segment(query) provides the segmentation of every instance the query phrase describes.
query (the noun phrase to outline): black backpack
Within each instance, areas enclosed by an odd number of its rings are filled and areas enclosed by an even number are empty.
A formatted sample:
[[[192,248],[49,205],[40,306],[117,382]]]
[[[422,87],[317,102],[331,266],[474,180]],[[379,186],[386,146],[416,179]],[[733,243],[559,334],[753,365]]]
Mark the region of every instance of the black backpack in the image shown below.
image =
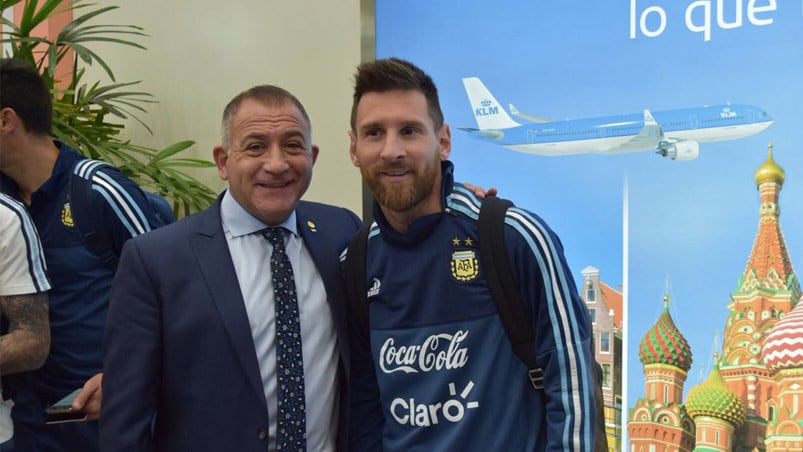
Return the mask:
[[[482,203],[478,222],[480,257],[481,266],[485,270],[489,287],[507,335],[517,356],[527,366],[528,378],[535,390],[543,390],[543,372],[535,360],[534,334],[528,308],[520,296],[515,276],[510,266],[505,249],[504,237],[505,215],[508,208],[514,205],[511,201],[493,196],[487,196]],[[344,274],[349,306],[357,326],[365,338],[370,338],[368,319],[368,304],[366,278],[367,245],[370,225],[365,225],[351,240],[344,265]],[[608,448],[605,427],[602,385],[602,368],[595,360],[592,368],[594,376],[596,415],[593,450],[597,452],[607,452]],[[594,346],[592,334],[591,348],[593,352]]]
[[[88,249],[98,256],[109,267],[116,269],[119,256],[115,253],[113,245],[107,231],[100,225],[96,214],[93,210],[91,202],[92,192],[92,182],[96,172],[102,168],[118,171],[113,165],[97,160],[85,159],[77,162],[73,168],[68,184],[68,196],[73,222],[80,233]],[[155,227],[165,225],[173,222],[175,218],[171,207],[167,200],[158,194],[149,191],[143,190],[148,202],[148,206],[159,224],[151,225]]]

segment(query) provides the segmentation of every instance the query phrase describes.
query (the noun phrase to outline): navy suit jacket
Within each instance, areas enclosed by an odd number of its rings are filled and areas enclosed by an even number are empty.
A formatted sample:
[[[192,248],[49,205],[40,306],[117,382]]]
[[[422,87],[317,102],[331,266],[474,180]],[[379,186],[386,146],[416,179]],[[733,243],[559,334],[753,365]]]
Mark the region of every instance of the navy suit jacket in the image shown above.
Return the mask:
[[[219,200],[210,209],[128,241],[124,247],[112,289],[104,346],[103,401],[100,428],[101,451],[266,451],[270,415],[266,403],[252,336],[239,285],[222,227]],[[338,450],[345,451],[347,442],[349,353],[346,303],[339,255],[361,223],[355,214],[343,208],[301,201],[296,210],[298,229],[323,279],[339,342],[340,360],[338,371],[341,398],[339,404]]]

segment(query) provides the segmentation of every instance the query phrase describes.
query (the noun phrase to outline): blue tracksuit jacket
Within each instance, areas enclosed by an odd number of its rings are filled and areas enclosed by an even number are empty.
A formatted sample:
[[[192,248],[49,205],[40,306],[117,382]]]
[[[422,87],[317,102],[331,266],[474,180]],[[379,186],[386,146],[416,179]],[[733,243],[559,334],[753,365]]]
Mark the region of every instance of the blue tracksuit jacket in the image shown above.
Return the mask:
[[[353,450],[418,451],[590,451],[593,443],[594,409],[590,342],[591,326],[586,307],[578,295],[558,238],[538,216],[519,208],[509,209],[506,219],[506,249],[523,298],[529,305],[535,332],[537,361],[544,371],[545,390],[534,390],[527,379],[525,365],[516,357],[505,332],[480,265],[477,224],[480,202],[462,184],[453,184],[451,162],[443,162],[443,212],[417,219],[403,235],[389,227],[377,205],[368,244],[367,281],[369,304],[370,341],[354,327],[353,354],[351,437]]]

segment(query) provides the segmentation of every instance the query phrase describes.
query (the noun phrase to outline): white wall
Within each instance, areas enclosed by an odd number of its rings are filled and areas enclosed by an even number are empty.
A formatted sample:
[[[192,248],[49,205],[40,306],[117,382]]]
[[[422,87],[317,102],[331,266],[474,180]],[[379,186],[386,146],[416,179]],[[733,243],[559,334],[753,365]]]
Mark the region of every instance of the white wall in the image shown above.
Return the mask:
[[[257,84],[276,84],[294,93],[306,107],[313,123],[313,141],[321,147],[311,187],[304,198],[348,207],[361,214],[361,183],[358,170],[352,166],[348,156],[348,135],[352,75],[360,60],[360,0],[317,1],[313,0],[234,0],[226,3],[203,0],[142,0],[125,2],[101,0],[101,5],[120,5],[118,9],[99,17],[95,22],[140,25],[150,37],[141,39],[147,51],[115,45],[101,48],[99,52],[115,71],[118,81],[143,80],[138,89],[153,93],[160,103],[151,106],[144,119],[154,132],[152,136],[140,126],[130,125],[131,139],[140,144],[161,148],[180,140],[195,140],[194,157],[211,160],[211,150],[220,140],[220,117],[227,102],[238,93]],[[224,187],[215,170],[206,170],[198,176],[216,190]],[[100,69],[92,68],[92,78],[100,77]]]

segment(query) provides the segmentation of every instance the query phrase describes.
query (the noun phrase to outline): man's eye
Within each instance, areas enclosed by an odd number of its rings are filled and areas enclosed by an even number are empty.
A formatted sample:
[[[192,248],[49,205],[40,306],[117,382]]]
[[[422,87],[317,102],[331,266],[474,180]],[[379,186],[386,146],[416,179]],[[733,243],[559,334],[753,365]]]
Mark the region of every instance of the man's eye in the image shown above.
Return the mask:
[[[367,129],[364,133],[365,138],[366,137],[377,137],[381,135],[381,130],[379,129]]]
[[[404,127],[400,132],[401,135],[406,136],[414,135],[420,132],[419,131],[418,129],[413,127]]]
[[[264,152],[265,148],[261,143],[252,143],[247,145],[246,145],[242,152],[244,152],[250,155],[258,155]]]
[[[305,145],[304,147],[303,143],[292,141],[293,142],[289,142],[284,145],[285,149],[291,152],[296,153],[301,152],[306,150]]]

